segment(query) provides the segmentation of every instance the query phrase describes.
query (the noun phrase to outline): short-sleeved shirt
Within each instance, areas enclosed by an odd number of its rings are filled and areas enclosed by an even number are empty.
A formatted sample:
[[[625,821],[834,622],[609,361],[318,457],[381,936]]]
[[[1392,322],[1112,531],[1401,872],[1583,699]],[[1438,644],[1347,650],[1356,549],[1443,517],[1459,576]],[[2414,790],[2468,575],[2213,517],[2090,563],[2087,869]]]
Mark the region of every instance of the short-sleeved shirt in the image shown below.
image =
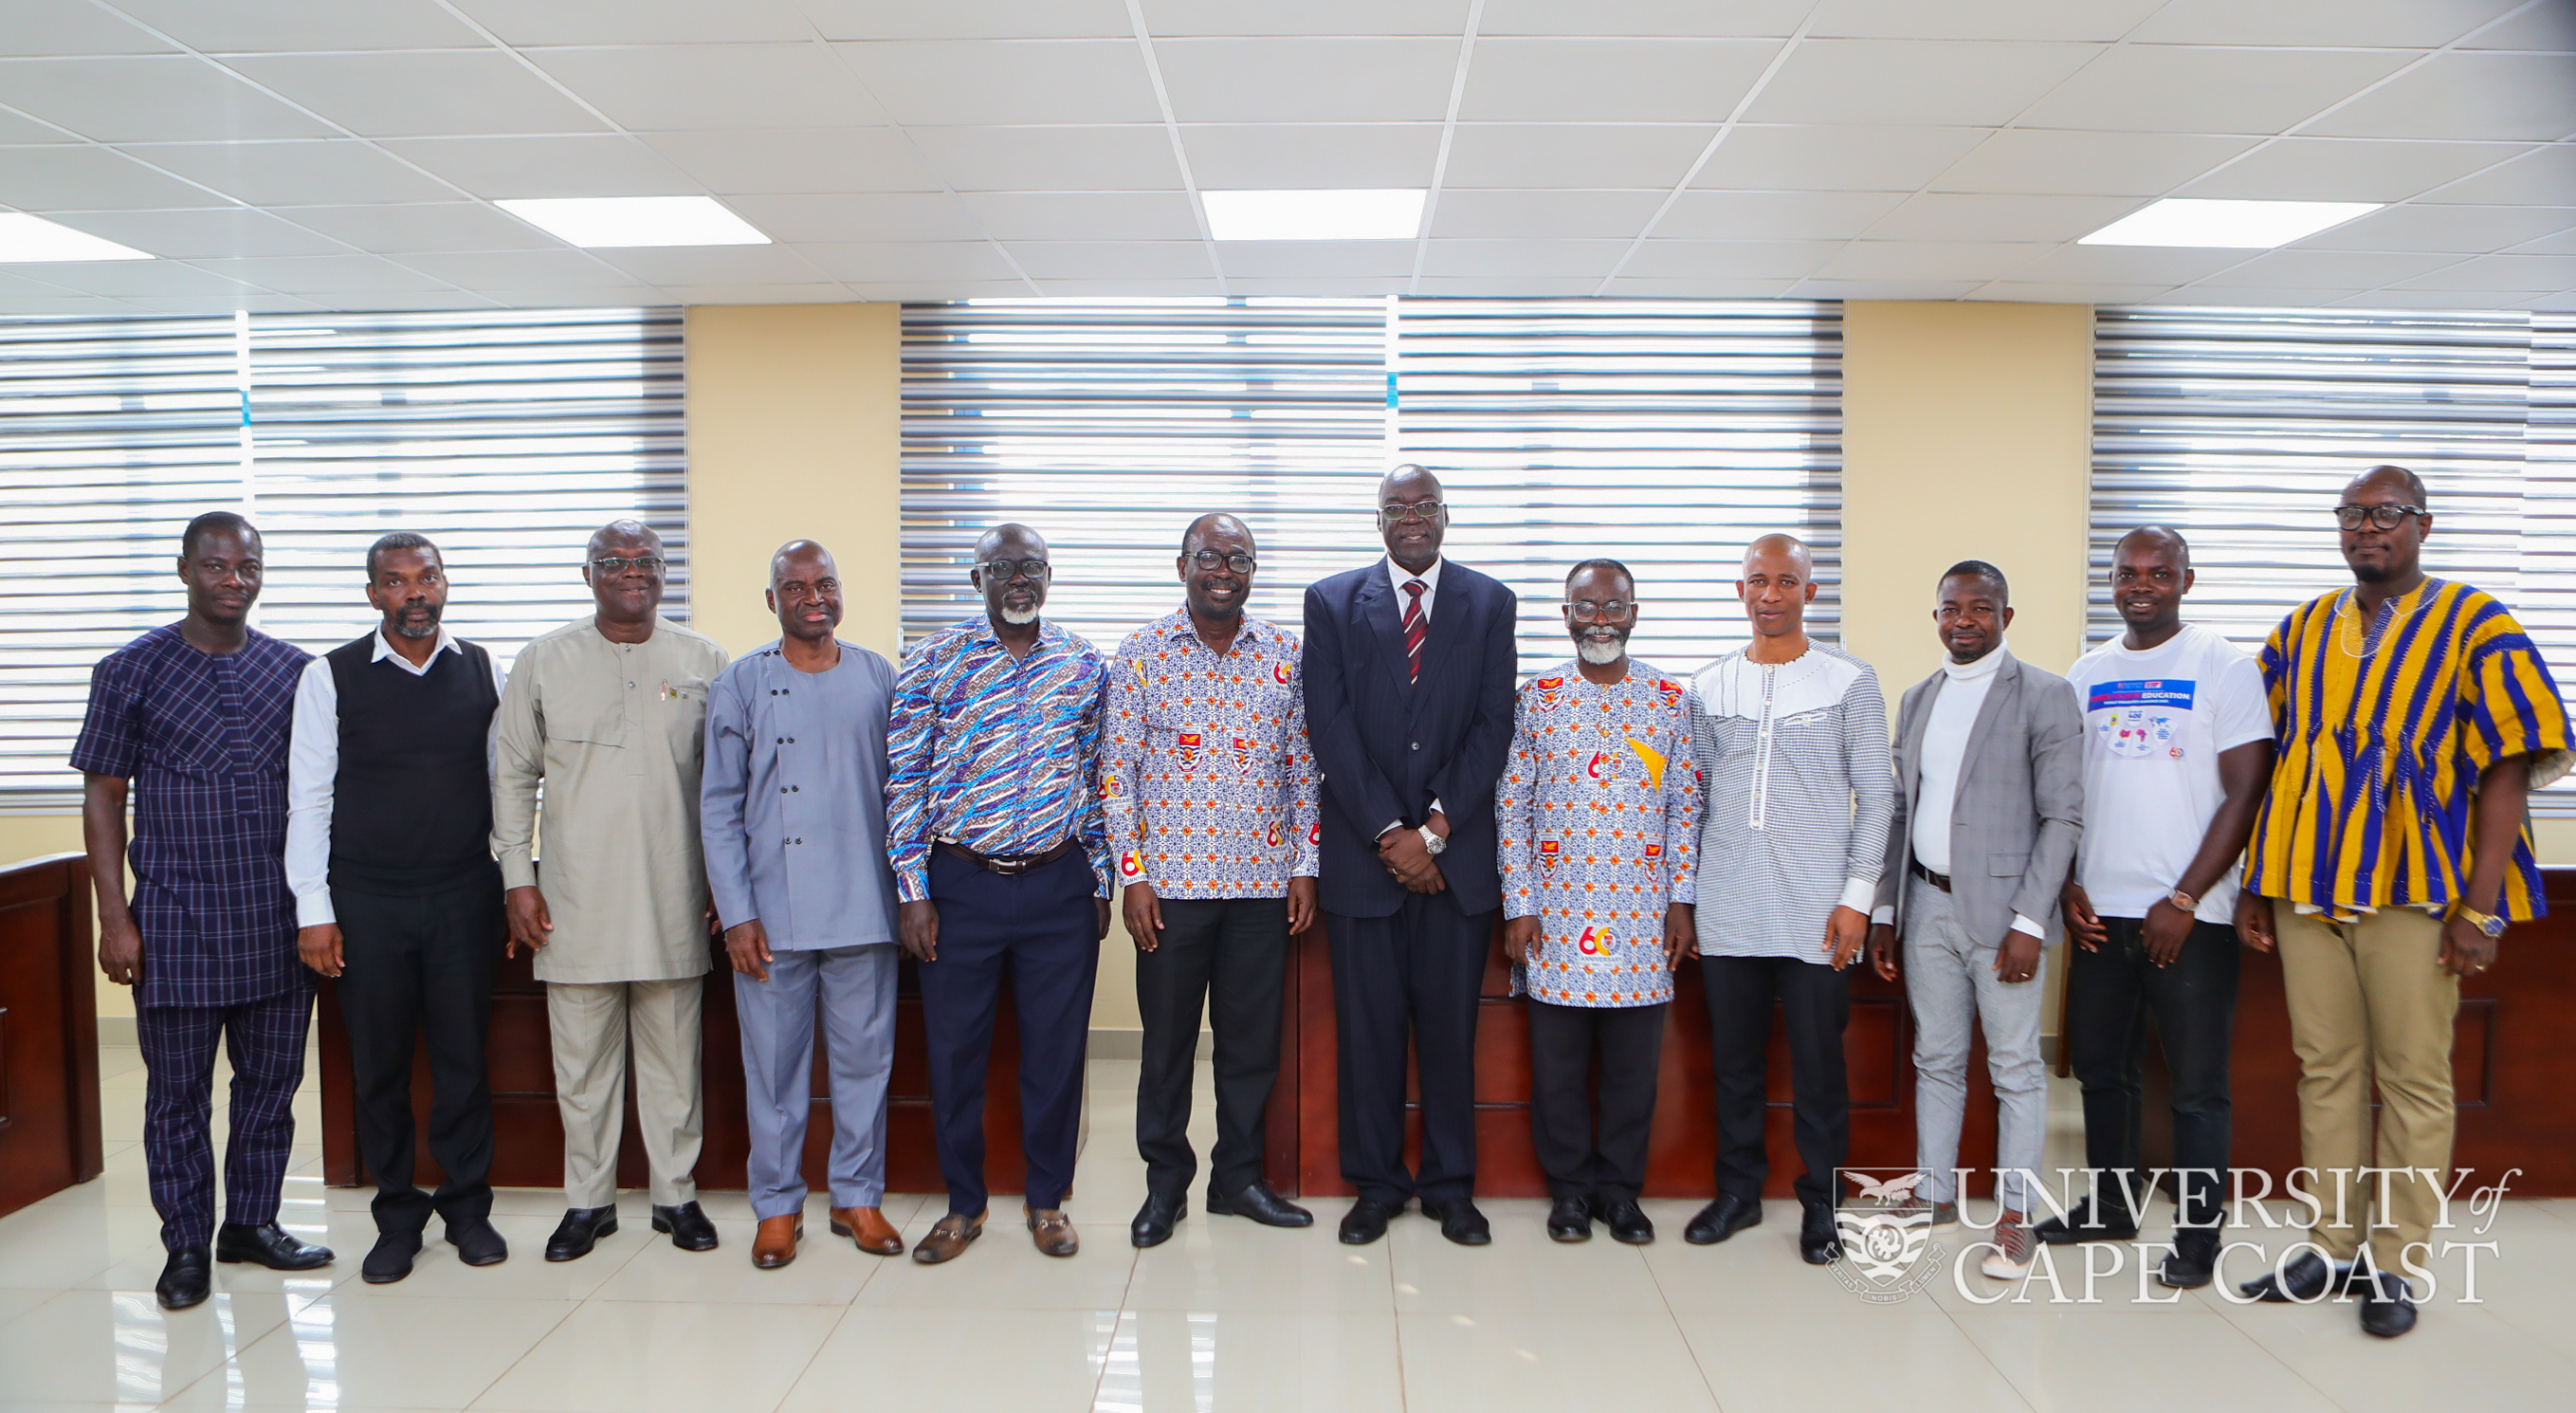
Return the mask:
[[[79,772],[130,780],[134,823],[126,857],[136,880],[131,905],[144,946],[135,1002],[141,1006],[225,1006],[277,997],[310,984],[297,956],[295,901],[283,869],[289,741],[296,685],[310,655],[255,630],[233,654],[210,654],[191,646],[172,625],[151,630],[101,661],[94,673],[85,721],[69,762]]]

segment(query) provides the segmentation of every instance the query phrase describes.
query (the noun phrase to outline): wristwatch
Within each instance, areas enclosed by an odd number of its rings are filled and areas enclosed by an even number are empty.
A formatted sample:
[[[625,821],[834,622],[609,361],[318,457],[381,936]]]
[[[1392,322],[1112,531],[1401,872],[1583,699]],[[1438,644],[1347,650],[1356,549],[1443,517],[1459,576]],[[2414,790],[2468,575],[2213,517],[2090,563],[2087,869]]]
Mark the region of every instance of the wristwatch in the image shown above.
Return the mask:
[[[1436,856],[1445,852],[1446,840],[1426,825],[1417,830],[1428,854]]]
[[[2459,917],[2470,922],[2489,938],[2499,938],[2507,928],[2507,921],[2502,916],[2484,913],[2463,904],[2458,906],[2456,910]]]
[[[2188,915],[2195,914],[2200,902],[2177,886],[2169,892],[2168,902]]]

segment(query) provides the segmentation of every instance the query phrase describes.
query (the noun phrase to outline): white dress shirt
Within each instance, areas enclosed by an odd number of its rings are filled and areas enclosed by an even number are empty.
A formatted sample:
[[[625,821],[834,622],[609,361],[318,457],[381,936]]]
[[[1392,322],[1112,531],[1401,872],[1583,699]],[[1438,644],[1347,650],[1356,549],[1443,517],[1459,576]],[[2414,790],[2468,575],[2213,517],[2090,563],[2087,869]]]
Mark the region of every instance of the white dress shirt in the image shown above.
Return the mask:
[[[1951,873],[1951,831],[1958,781],[1975,722],[1996,678],[2010,653],[2008,640],[1974,662],[1963,664],[1945,658],[1942,666],[1948,680],[1934,700],[1924,729],[1918,763],[1919,790],[1909,826],[1913,859],[1928,871],[1946,876]],[[2026,916],[2015,914],[2011,928],[2044,939],[2046,929]],[[1892,922],[1892,910],[1883,909],[1876,921]]]
[[[1409,598],[1404,589],[1406,583],[1419,579],[1426,587],[1419,600],[1421,618],[1426,628],[1433,611],[1444,560],[1438,557],[1420,574],[1411,573],[1395,562],[1390,555],[1386,562],[1396,597],[1396,611],[1400,627]],[[1377,837],[1382,838],[1403,826],[1400,819],[1388,824]],[[1431,804],[1431,812],[1446,814],[1436,797]]]
[[[339,740],[336,681],[326,654],[312,658],[300,678],[295,697],[289,754],[288,817],[283,857],[286,880],[296,897],[299,928],[337,923],[328,885],[334,793],[339,760]],[[423,677],[441,650],[463,654],[463,645],[442,625],[432,655],[417,667],[393,648],[381,627],[375,633],[371,663],[391,659],[404,671]],[[507,674],[494,657],[492,665],[496,698],[506,684]],[[495,759],[492,733],[487,731],[487,770]]]

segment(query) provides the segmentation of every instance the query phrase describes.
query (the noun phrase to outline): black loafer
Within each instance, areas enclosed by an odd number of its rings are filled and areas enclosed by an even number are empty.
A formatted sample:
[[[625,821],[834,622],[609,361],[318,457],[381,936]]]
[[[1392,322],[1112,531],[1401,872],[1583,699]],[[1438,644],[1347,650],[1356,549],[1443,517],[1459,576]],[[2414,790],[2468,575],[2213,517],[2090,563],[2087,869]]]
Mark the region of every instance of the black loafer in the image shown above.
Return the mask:
[[[2395,1338],[2413,1330],[2417,1321],[2417,1311],[2407,1279],[2397,1272],[2381,1272],[2362,1287],[2359,1316],[2361,1327],[2368,1334],[2382,1338]]]
[[[458,1249],[460,1262],[469,1266],[485,1266],[506,1261],[508,1253],[507,1242],[486,1217],[477,1216],[448,1221],[445,1230],[445,1240]]]
[[[205,1246],[191,1246],[170,1250],[164,1270],[156,1284],[156,1299],[162,1308],[173,1311],[183,1310],[204,1302],[210,1294],[210,1249]]]
[[[1812,1206],[1804,1210],[1799,1238],[1799,1249],[1802,1260],[1811,1265],[1829,1265],[1841,1259],[1844,1253],[1833,1211],[1830,1207]]]
[[[2331,1267],[2315,1250],[2304,1250],[2287,1265],[2239,1286],[2240,1293],[2261,1303],[2310,1303],[2326,1295],[2330,1283],[2338,1294],[2353,1294],[2367,1278],[2356,1265],[2342,1264]]]
[[[2176,1231],[2174,1248],[2160,1263],[2157,1274],[2158,1281],[2170,1289],[2198,1289],[2209,1285],[2214,1278],[2220,1246],[2220,1232],[2214,1228],[2183,1228]]]
[[[675,1206],[654,1206],[651,1211],[651,1226],[654,1231],[669,1234],[675,1247],[692,1252],[702,1252],[717,1249],[718,1235],[712,1223],[694,1200]]]
[[[1592,1235],[1592,1216],[1589,1204],[1582,1198],[1560,1197],[1553,1201],[1546,1220],[1546,1231],[1550,1239],[1562,1243],[1575,1243],[1589,1240]]]
[[[2140,1228],[2119,1202],[2104,1203],[2095,1198],[2088,1198],[2062,1216],[2052,1217],[2037,1224],[2031,1234],[2042,1244],[2067,1245],[2096,1241],[2132,1241]]]
[[[577,1259],[590,1253],[598,1239],[614,1234],[618,1229],[617,1210],[613,1205],[586,1209],[569,1209],[547,1242],[543,1258],[549,1262],[562,1262]]]
[[[226,1263],[253,1263],[281,1271],[298,1271],[314,1269],[331,1263],[335,1257],[331,1249],[302,1242],[273,1221],[257,1226],[228,1223],[219,1227],[213,1249],[214,1260]]]
[[[1491,1243],[1491,1229],[1488,1221],[1469,1199],[1462,1198],[1454,1202],[1444,1203],[1423,1202],[1422,1207],[1424,1215],[1439,1221],[1442,1236],[1456,1245],[1481,1246]]]
[[[1401,1212],[1401,1206],[1392,1206],[1364,1197],[1356,1200],[1339,1225],[1339,1239],[1343,1244],[1360,1245],[1374,1243],[1385,1235],[1389,1221]]]
[[[1281,1228],[1305,1228],[1313,1225],[1314,1217],[1310,1211],[1283,1198],[1261,1180],[1257,1180],[1233,1194],[1221,1194],[1211,1186],[1205,1197],[1205,1209],[1212,1215],[1237,1215],[1246,1217],[1262,1225]]]
[[[1138,1248],[1147,1248],[1161,1244],[1172,1236],[1176,1222],[1186,1214],[1186,1202],[1184,1197],[1177,1195],[1149,1193],[1131,1223],[1131,1244]]]
[[[420,1233],[413,1231],[387,1231],[381,1233],[361,1266],[362,1281],[369,1284],[388,1284],[401,1281],[412,1273],[415,1259],[423,1244]]]
[[[1652,1223],[1636,1200],[1622,1197],[1598,1208],[1598,1215],[1616,1241],[1630,1245],[1650,1244],[1655,1238],[1655,1231]]]
[[[1705,1245],[1723,1242],[1747,1227],[1758,1224],[1763,1218],[1759,1201],[1750,1201],[1732,1194],[1721,1194],[1692,1218],[1685,1228],[1684,1237],[1689,1244]]]

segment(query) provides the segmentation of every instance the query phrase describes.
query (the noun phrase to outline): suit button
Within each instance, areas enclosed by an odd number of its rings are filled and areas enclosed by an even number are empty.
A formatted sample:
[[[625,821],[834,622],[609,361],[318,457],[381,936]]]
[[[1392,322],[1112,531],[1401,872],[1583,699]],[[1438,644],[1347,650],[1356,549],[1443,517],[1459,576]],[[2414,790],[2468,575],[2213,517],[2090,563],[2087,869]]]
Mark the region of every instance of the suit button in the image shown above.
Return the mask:
[[[787,788],[792,792],[801,792],[801,786],[791,786]]]
[[[1410,749],[1417,751],[1419,750],[1419,741],[1411,742]]]
[[[788,793],[788,787],[781,787],[780,793]]]

